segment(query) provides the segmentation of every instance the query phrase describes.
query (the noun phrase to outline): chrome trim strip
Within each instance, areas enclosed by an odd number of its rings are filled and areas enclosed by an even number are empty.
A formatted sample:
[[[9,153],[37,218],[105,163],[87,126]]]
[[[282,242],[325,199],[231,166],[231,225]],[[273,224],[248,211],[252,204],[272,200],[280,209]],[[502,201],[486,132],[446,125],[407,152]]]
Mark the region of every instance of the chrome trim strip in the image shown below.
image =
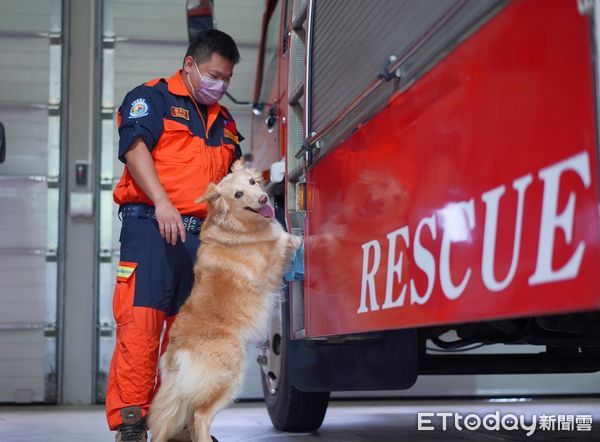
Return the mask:
[[[460,0],[451,7],[446,15],[442,17],[429,29],[413,44],[404,55],[391,64],[388,71],[393,73],[394,72],[432,38],[436,35],[438,31],[464,7],[468,0]]]
[[[315,0],[310,0],[308,12],[308,25],[306,43],[306,65],[305,88],[304,94],[305,98],[305,134],[304,139],[308,138],[310,133],[311,100],[310,101],[311,93],[311,57],[312,49],[313,27],[314,6]]]
[[[395,71],[420,48],[424,45],[451,19],[459,12],[462,7],[466,4],[467,0],[459,0],[447,13],[418,40],[414,44],[403,56],[391,64],[388,71],[393,73]],[[314,144],[336,126],[349,114],[367,98],[376,88],[386,81],[377,77],[351,102],[334,118],[317,133],[311,136],[309,140],[310,145]],[[310,123],[310,108],[306,107],[307,125]],[[310,68],[310,60],[307,54],[307,72]],[[307,101],[310,96],[310,92],[307,95]],[[312,26],[310,32],[312,35]],[[306,89],[310,91],[310,87]]]
[[[292,22],[292,29],[297,30],[301,29],[304,22],[306,21],[308,9],[308,3],[309,2],[305,1],[304,2],[297,14],[293,17]]]

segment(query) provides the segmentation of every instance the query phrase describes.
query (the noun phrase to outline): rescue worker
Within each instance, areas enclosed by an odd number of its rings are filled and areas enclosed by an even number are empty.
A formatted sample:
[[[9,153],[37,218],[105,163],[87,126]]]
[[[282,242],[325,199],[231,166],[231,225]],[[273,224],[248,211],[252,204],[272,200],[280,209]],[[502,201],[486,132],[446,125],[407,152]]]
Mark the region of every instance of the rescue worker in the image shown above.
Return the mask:
[[[106,411],[109,428],[116,431],[116,441],[147,441],[147,435],[145,419],[156,387],[159,352],[163,353],[167,340],[167,332],[160,343],[163,326],[168,330],[193,285],[193,266],[199,242],[199,231],[207,209],[205,204],[194,204],[195,198],[201,196],[210,182],[217,182],[228,173],[234,160],[242,155],[238,144],[242,139],[228,110],[218,103],[228,86],[240,54],[235,43],[229,35],[217,30],[202,31],[188,48],[181,69],[168,79],[156,79],[135,88],[127,94],[118,112],[119,130],[119,159],[125,163],[124,172],[114,191],[114,200],[118,205],[122,220],[120,257],[113,300],[113,310],[117,326],[116,344],[111,363],[106,398]]]

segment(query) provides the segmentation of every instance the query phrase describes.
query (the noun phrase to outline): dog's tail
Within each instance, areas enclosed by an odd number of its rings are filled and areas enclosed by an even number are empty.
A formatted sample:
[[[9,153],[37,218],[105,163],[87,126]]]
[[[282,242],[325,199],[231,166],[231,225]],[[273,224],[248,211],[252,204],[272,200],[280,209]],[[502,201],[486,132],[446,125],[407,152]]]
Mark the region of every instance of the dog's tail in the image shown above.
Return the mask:
[[[176,376],[170,375],[160,387],[152,402],[149,412],[148,419],[148,423],[152,436],[152,442],[165,442],[170,438],[182,430],[186,423],[189,413],[188,406],[185,400],[177,395],[177,389],[174,384]]]

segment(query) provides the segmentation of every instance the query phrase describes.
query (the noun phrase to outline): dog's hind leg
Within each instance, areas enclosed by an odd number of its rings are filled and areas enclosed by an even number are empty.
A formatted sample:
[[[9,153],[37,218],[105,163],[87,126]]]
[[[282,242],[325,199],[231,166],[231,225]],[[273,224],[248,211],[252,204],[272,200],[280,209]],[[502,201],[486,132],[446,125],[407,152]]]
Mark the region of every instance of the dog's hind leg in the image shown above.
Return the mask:
[[[183,427],[187,419],[189,408],[185,401],[177,396],[176,390],[171,379],[168,379],[159,389],[152,403],[148,417],[148,422],[151,432],[153,442],[165,442],[171,437],[178,433]]]
[[[210,434],[210,423],[206,415],[199,410],[197,410],[191,418],[188,426],[193,442],[213,442]]]
[[[194,442],[213,442],[210,433],[210,427],[214,416],[231,402],[233,398],[234,390],[229,386],[220,389],[215,393],[209,401],[196,408],[196,409],[190,419],[188,426]]]

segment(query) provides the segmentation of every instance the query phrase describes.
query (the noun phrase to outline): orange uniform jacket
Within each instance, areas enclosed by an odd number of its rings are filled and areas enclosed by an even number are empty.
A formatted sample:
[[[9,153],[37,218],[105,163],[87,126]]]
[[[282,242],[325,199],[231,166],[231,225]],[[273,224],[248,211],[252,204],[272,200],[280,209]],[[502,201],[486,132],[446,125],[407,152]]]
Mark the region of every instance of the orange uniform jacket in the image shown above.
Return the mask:
[[[218,182],[227,174],[233,161],[242,155],[238,144],[243,138],[237,131],[235,122],[225,107],[218,104],[206,106],[194,102],[183,82],[181,70],[168,79],[156,79],[134,89],[126,96],[119,110],[119,158],[124,162],[124,155],[136,138],[141,137],[151,152],[159,180],[174,206],[182,214],[205,218],[207,205],[194,203],[195,199],[202,195],[210,182]],[[138,202],[152,204],[150,200],[135,182],[125,165],[124,172],[114,191],[114,201],[118,204]]]

